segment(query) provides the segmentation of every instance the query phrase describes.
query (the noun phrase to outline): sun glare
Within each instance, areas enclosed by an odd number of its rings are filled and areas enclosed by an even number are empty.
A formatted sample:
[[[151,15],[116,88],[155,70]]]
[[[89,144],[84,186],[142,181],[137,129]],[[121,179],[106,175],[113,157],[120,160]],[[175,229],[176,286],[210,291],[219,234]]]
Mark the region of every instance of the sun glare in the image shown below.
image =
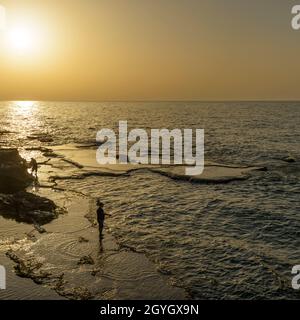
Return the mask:
[[[29,28],[23,27],[16,27],[8,31],[8,39],[9,45],[11,49],[15,53],[20,54],[24,54],[32,52],[36,47],[37,45],[37,37],[34,31]]]
[[[30,108],[34,106],[35,102],[36,101],[16,101],[14,102],[18,107],[25,108]]]

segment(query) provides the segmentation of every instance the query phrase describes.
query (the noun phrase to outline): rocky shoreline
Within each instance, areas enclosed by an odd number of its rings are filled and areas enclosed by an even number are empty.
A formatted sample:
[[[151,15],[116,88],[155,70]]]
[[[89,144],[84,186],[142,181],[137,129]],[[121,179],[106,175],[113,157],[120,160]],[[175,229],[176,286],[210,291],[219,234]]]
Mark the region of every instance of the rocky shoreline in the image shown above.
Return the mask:
[[[102,179],[108,177],[127,178],[141,170],[146,170],[173,180],[181,180],[185,183],[217,184],[245,180],[254,175],[263,175],[267,169],[263,167],[242,167],[209,163],[203,176],[195,179],[183,176],[181,167],[152,167],[112,166],[100,167],[95,164],[94,149],[89,146],[66,145],[54,147],[32,147],[21,151],[21,155],[25,158],[35,157],[39,164],[39,177],[38,182],[25,171],[24,160],[13,148],[10,157],[2,157],[0,148],[0,159],[11,159],[0,166],[9,170],[5,172],[6,182],[11,171],[10,193],[0,193],[0,219],[4,219],[18,225],[18,230],[12,237],[0,237],[0,261],[2,265],[1,254],[13,261],[15,275],[20,278],[29,279],[35,284],[48,289],[59,297],[66,299],[82,300],[91,299],[183,299],[194,296],[188,293],[167,268],[150,261],[145,255],[112,236],[108,229],[115,227],[107,219],[104,241],[99,241],[97,226],[95,219],[95,200],[79,188],[73,188],[72,180],[84,180],[91,177]],[[15,171],[16,165],[21,178],[16,179]],[[6,185],[1,181],[3,190]],[[290,167],[284,166],[286,171]]]
[[[22,225],[32,225],[33,229],[29,232],[25,232],[7,240],[0,241],[0,252],[4,253],[14,264],[15,276],[31,280],[37,285],[41,285],[55,291],[61,297],[74,300],[143,298],[156,299],[162,298],[179,299],[185,299],[187,295],[184,289],[178,288],[168,284],[172,280],[157,269],[144,255],[136,253],[127,248],[120,247],[115,239],[106,231],[105,239],[99,243],[98,231],[96,226],[93,200],[72,191],[60,189],[55,181],[50,179],[51,175],[56,174],[62,171],[71,174],[80,168],[56,154],[52,150],[44,148],[36,148],[26,152],[38,152],[39,170],[39,181],[35,181],[27,172],[25,161],[16,150],[12,151],[25,179],[18,185],[13,173],[13,165],[10,176],[6,171],[6,176],[12,178],[14,187],[13,193],[0,194],[0,216]],[[72,243],[71,260],[67,250],[60,250],[60,246],[68,246],[68,242]],[[142,280],[145,286],[138,286]]]

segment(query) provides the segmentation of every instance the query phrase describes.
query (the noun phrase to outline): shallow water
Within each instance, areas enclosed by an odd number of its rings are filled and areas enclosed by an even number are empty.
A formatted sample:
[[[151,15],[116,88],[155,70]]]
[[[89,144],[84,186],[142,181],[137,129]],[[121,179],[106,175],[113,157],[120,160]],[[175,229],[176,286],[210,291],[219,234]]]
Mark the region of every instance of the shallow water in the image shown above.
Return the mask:
[[[299,179],[300,139],[300,103],[119,103],[51,103],[41,102],[29,107],[20,107],[14,103],[0,103],[0,145],[24,147],[41,144],[31,135],[43,133],[54,140],[41,145],[95,142],[96,130],[103,128],[117,128],[119,120],[128,120],[129,127],[148,128],[205,128],[205,156],[207,161],[237,165],[266,166],[269,171],[256,173],[247,180],[232,182],[228,184],[197,184],[181,181],[175,181],[149,171],[140,171],[124,177],[91,177],[83,179],[58,181],[60,186],[83,192],[87,195],[101,197],[112,216],[107,223],[113,235],[123,244],[145,254],[161,268],[170,272],[176,278],[176,284],[182,286],[195,298],[298,298],[300,294],[291,289],[291,270],[293,265],[300,264],[300,220],[299,211],[300,189]],[[61,243],[56,242],[57,250],[62,252],[62,259],[72,259],[74,245],[71,240],[62,239]],[[13,234],[13,226],[1,227],[1,233]],[[296,159],[296,163],[288,163],[280,160],[290,155]]]

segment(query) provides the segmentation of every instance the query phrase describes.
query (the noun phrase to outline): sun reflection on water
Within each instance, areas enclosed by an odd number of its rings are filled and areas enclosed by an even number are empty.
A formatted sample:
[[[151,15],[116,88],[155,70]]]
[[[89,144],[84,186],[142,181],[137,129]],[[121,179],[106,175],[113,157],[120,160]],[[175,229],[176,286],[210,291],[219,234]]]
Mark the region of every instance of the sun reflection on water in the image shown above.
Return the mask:
[[[36,103],[35,101],[14,101],[14,104],[19,107],[24,108],[29,108],[33,107]]]
[[[24,144],[24,140],[28,140],[32,141],[32,135],[40,133],[43,130],[44,126],[41,121],[39,103],[36,101],[12,101],[10,104],[10,110],[8,119],[9,119],[10,126],[9,131],[14,132],[15,134],[15,143],[19,143],[23,145]]]
[[[11,105],[12,106],[12,110],[15,115],[16,116],[31,117],[36,116],[38,104],[36,101],[13,101]]]

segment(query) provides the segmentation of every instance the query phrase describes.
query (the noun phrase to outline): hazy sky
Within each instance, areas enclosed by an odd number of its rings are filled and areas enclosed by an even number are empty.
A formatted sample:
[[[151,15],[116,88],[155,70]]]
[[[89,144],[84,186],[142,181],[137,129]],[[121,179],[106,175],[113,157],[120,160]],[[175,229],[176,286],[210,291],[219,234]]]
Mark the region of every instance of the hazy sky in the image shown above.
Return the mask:
[[[0,0],[0,4],[6,6],[7,16],[6,30],[0,30],[0,100],[177,100],[197,100],[300,99],[300,31],[294,31],[291,27],[291,7],[300,1],[283,0],[20,0]],[[15,47],[9,44],[8,33],[15,28],[31,30],[30,47],[22,52],[16,52]],[[22,45],[22,39],[16,38],[14,45]]]

